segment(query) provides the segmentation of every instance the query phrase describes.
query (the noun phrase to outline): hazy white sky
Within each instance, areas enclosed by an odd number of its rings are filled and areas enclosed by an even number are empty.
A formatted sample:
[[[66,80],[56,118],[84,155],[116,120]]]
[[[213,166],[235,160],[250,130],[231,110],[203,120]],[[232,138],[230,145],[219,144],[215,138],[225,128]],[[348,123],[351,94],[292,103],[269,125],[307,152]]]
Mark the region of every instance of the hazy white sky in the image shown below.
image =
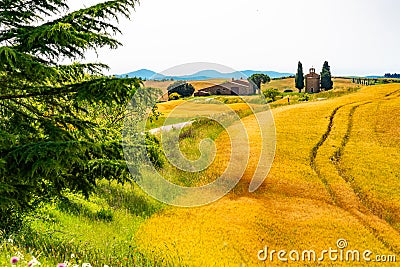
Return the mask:
[[[143,0],[132,14],[131,20],[121,20],[120,25],[123,35],[118,37],[124,45],[116,50],[101,49],[98,57],[88,53],[88,60],[106,62],[111,68],[111,73],[120,74],[143,68],[147,68],[159,72],[177,65],[192,62],[212,62],[222,64],[237,70],[270,70],[296,73],[297,61],[301,60],[306,71],[312,66],[320,70],[324,61],[329,60],[333,75],[362,75],[377,74],[382,75],[386,72],[400,72],[400,14],[400,1],[395,0],[216,0]],[[83,6],[82,2],[70,1],[73,9]],[[85,0],[84,5],[100,2],[99,0]]]

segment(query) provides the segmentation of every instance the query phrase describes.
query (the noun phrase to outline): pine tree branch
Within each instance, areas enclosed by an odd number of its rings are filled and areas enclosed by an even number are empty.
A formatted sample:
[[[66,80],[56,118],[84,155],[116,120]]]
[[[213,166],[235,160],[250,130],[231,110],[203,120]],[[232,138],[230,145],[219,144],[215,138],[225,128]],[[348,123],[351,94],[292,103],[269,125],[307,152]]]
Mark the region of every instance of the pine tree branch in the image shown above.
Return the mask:
[[[118,20],[121,16],[129,19],[130,13],[139,2],[135,0],[111,0],[67,14],[67,0],[0,0],[0,230],[2,226],[2,219],[11,215],[5,210],[31,208],[30,204],[53,197],[59,197],[65,188],[88,196],[96,184],[96,179],[104,178],[122,183],[132,180],[122,151],[121,120],[124,116],[123,111],[135,92],[140,91],[143,100],[153,103],[153,98],[157,91],[143,88],[142,80],[136,79],[120,79],[104,77],[101,72],[108,67],[104,64],[86,64],[76,63],[65,65],[59,63],[60,59],[67,58],[73,61],[84,57],[87,50],[103,47],[117,48],[121,43],[113,37],[120,32],[117,26]],[[148,106],[133,100],[131,104],[137,106],[131,111],[142,115]],[[136,162],[130,162],[130,168],[138,173]],[[141,155],[136,155],[138,163]]]
[[[0,0],[0,24],[9,26],[14,27],[19,27],[26,23],[30,23],[36,21],[43,20],[43,17],[58,14],[63,10],[67,10],[68,7],[64,0]]]

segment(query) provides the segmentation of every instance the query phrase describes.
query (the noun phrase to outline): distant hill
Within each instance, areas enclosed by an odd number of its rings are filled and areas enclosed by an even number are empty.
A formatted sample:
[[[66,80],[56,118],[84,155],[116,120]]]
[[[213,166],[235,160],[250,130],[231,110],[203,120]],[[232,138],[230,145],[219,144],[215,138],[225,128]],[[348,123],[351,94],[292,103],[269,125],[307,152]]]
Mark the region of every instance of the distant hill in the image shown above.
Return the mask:
[[[241,72],[247,75],[246,76],[250,77],[251,75],[259,73],[268,75],[271,78],[280,78],[284,77],[295,76],[295,74],[291,73],[283,73],[272,71],[258,71],[250,70],[246,70]]]
[[[222,73],[218,71],[214,70],[204,70],[190,75],[178,76],[166,76],[147,69],[142,69],[137,71],[136,71],[125,74],[120,75],[116,75],[116,77],[123,78],[127,76],[133,78],[131,77],[136,77],[148,80],[150,79],[155,80],[171,79],[176,80],[197,80],[220,79],[218,78],[228,79],[232,78],[236,79],[247,78],[254,74],[259,73],[265,74],[273,78],[278,78],[292,76],[295,74],[289,73],[283,73],[272,71],[258,71],[250,70],[240,71],[228,73]]]
[[[367,76],[364,78],[369,78],[373,79],[384,78],[384,76],[380,76],[374,75],[376,76],[372,75],[371,76]]]
[[[127,76],[131,78],[136,77],[144,79],[149,79],[153,77],[153,76],[157,74],[156,72],[146,69],[143,69],[139,70],[125,74],[119,75],[114,75],[117,77],[121,78],[125,78]]]

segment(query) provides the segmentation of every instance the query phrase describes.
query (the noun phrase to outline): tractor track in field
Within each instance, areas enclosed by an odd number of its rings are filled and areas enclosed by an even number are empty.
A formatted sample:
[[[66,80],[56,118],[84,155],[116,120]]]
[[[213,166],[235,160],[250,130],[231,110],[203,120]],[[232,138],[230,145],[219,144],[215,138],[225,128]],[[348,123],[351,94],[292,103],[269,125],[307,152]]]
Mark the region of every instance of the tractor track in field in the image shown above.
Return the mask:
[[[312,149],[310,153],[310,165],[321,181],[332,199],[333,204],[348,212],[353,216],[378,240],[388,249],[400,256],[400,243],[394,244],[386,239],[382,233],[396,234],[400,241],[400,236],[398,231],[385,221],[379,214],[375,214],[371,209],[367,199],[362,197],[360,194],[360,190],[354,182],[354,178],[349,176],[340,168],[340,164],[346,145],[348,144],[353,127],[355,111],[361,106],[373,103],[371,102],[356,102],[339,106],[333,110],[329,118],[329,123],[326,131],[322,136],[320,140]],[[346,133],[342,139],[341,145],[330,158],[336,169],[341,180],[350,186],[349,192],[343,193],[339,192],[335,192],[331,185],[321,172],[316,162],[319,149],[323,146],[330,136],[334,125],[335,117],[340,109],[353,104],[357,104],[352,107],[348,116],[348,121]],[[389,97],[400,91],[398,90],[384,96]],[[352,196],[350,201],[343,198],[348,195]]]
[[[365,213],[371,213],[371,214],[376,216],[385,222],[383,215],[376,212],[372,209],[372,205],[368,199],[363,193],[361,188],[355,183],[355,179],[346,173],[346,171],[341,167],[342,158],[345,148],[349,141],[353,127],[354,121],[354,115],[358,108],[364,105],[370,104],[373,102],[365,102],[367,103],[360,104],[353,107],[351,109],[348,116],[348,123],[346,133],[342,140],[341,146],[335,151],[332,157],[332,161],[340,177],[348,184],[349,184],[354,193],[367,211],[368,212],[363,212],[366,216],[370,215]],[[398,254],[400,253],[400,249],[393,246],[388,242],[380,236],[376,229],[370,225],[368,227],[370,231],[374,234],[376,238],[388,248]],[[357,219],[361,221],[366,221],[360,215],[356,215]],[[398,231],[392,227],[393,230]]]
[[[338,111],[342,108],[346,106],[345,104],[334,109],[331,114],[329,118],[329,123],[326,131],[322,136],[320,140],[312,149],[310,153],[310,165],[314,172],[316,173],[328,192],[331,197],[334,204],[337,204],[337,199],[336,195],[328,181],[325,177],[323,177],[320,171],[317,166],[316,161],[319,149],[321,148],[328,138],[329,137],[333,127],[334,123],[334,119]]]
[[[399,93],[398,97],[399,95],[400,97],[400,89],[395,91],[394,91],[385,95],[385,97],[389,97],[394,95],[398,93]]]

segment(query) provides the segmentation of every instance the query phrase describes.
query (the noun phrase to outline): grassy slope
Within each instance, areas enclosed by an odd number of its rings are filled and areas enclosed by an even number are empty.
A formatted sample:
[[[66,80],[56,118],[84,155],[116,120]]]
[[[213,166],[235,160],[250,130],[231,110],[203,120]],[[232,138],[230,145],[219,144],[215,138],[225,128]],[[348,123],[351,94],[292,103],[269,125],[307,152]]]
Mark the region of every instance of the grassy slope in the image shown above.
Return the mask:
[[[88,200],[76,195],[68,195],[69,201],[58,204],[47,204],[38,208],[38,213],[30,216],[22,229],[17,235],[9,237],[3,237],[0,231],[0,266],[10,266],[10,256],[22,255],[18,266],[26,266],[34,255],[44,267],[52,267],[67,260],[71,265],[76,264],[90,263],[92,267],[115,266],[152,266],[159,261],[153,257],[145,257],[137,250],[134,240],[135,233],[139,227],[148,217],[162,209],[163,205],[152,200],[137,187],[125,186],[99,181],[97,192]],[[8,242],[8,238],[12,239],[14,244]],[[18,244],[24,245],[18,248]]]
[[[211,266],[236,266],[240,264],[257,265],[257,252],[266,245],[274,249],[298,250],[313,249],[320,251],[334,246],[339,238],[346,238],[349,243],[349,249],[370,250],[375,254],[400,254],[400,237],[395,216],[384,217],[371,205],[388,205],[394,214],[400,205],[399,199],[389,197],[398,194],[398,164],[399,147],[381,145],[392,140],[392,134],[398,132],[398,98],[395,91],[400,89],[399,85],[365,87],[357,93],[330,100],[283,107],[274,110],[278,138],[276,158],[272,169],[264,185],[254,194],[248,194],[247,189],[260,152],[256,142],[251,144],[252,158],[242,181],[232,193],[214,204],[194,209],[170,208],[163,213],[155,215],[142,226],[136,238],[138,244],[144,252],[158,255],[171,261],[174,265]],[[253,117],[248,117],[242,120],[248,127],[251,140],[257,140],[258,135]],[[228,143],[228,137],[223,133],[217,140],[217,147],[224,148]],[[355,184],[347,183],[345,174],[354,178]],[[226,161],[227,155],[217,154],[217,160]],[[336,151],[345,145],[341,156]],[[375,117],[380,123],[368,121]],[[338,160],[333,161],[333,155],[340,156]],[[371,138],[375,139],[371,148]]]

